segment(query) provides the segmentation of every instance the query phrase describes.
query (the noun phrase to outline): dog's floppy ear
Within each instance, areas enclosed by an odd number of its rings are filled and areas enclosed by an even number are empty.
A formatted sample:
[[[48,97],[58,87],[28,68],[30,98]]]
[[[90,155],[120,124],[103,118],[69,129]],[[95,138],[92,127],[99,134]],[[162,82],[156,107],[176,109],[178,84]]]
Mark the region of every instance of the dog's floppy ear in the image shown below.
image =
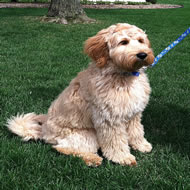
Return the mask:
[[[107,62],[108,57],[108,50],[107,43],[105,37],[106,33],[109,33],[105,30],[101,30],[103,31],[98,32],[98,34],[88,39],[85,43],[84,48],[84,52],[95,61],[97,66],[99,67],[103,67]]]

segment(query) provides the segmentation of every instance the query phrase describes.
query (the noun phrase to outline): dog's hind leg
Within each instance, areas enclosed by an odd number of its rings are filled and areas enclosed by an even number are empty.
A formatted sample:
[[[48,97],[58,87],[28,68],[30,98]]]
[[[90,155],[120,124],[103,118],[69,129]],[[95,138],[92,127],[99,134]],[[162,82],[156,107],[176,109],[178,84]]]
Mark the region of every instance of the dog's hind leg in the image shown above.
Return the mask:
[[[86,165],[91,166],[97,167],[97,166],[101,165],[102,161],[102,158],[96,154],[95,153],[87,152],[81,152],[76,150],[72,148],[64,148],[58,145],[56,146],[52,146],[59,152],[67,155],[71,155],[79,157],[83,159],[86,164]]]
[[[97,152],[99,147],[94,129],[73,129],[71,134],[61,139],[57,138],[57,143],[59,144],[52,146],[59,152],[68,155],[72,155],[77,156],[82,158],[88,166],[97,166],[101,164],[102,160],[102,158],[101,157],[97,155]]]

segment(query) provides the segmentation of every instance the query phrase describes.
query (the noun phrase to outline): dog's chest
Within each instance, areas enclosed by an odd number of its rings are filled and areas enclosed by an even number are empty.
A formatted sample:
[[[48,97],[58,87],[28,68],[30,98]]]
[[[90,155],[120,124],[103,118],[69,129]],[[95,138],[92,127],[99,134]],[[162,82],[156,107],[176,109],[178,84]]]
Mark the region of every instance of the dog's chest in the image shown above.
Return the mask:
[[[148,102],[149,98],[150,88],[148,82],[144,81],[136,80],[130,84],[126,85],[120,85],[120,84],[113,86],[105,86],[100,90],[99,91],[96,97],[96,105],[98,105],[99,113],[100,111],[102,118],[103,116],[106,120],[115,121],[117,120],[122,121],[122,120],[126,121],[130,120],[133,116],[140,112],[142,112],[145,108]]]

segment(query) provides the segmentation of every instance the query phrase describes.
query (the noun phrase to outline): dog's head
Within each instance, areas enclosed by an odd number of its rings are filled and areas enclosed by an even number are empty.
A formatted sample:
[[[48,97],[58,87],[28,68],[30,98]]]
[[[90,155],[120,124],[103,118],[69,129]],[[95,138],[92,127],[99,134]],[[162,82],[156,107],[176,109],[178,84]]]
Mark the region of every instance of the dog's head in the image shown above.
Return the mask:
[[[118,25],[113,25],[106,29],[104,29],[99,32],[95,36],[88,39],[85,43],[84,52],[92,58],[96,63],[97,67],[102,67],[107,64],[110,60],[116,65],[120,68],[126,71],[135,71],[139,69],[144,66],[147,66],[153,63],[154,59],[154,55],[152,50],[148,39],[146,34],[139,28],[133,25],[125,24],[116,24]]]

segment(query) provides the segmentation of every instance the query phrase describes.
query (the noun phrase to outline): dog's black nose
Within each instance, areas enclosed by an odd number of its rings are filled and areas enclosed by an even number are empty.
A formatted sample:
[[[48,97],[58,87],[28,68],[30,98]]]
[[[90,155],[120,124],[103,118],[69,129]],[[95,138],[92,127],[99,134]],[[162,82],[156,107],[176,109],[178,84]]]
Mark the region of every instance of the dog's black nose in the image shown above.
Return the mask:
[[[144,60],[147,56],[147,54],[142,52],[143,53],[139,53],[136,55],[139,59]]]

